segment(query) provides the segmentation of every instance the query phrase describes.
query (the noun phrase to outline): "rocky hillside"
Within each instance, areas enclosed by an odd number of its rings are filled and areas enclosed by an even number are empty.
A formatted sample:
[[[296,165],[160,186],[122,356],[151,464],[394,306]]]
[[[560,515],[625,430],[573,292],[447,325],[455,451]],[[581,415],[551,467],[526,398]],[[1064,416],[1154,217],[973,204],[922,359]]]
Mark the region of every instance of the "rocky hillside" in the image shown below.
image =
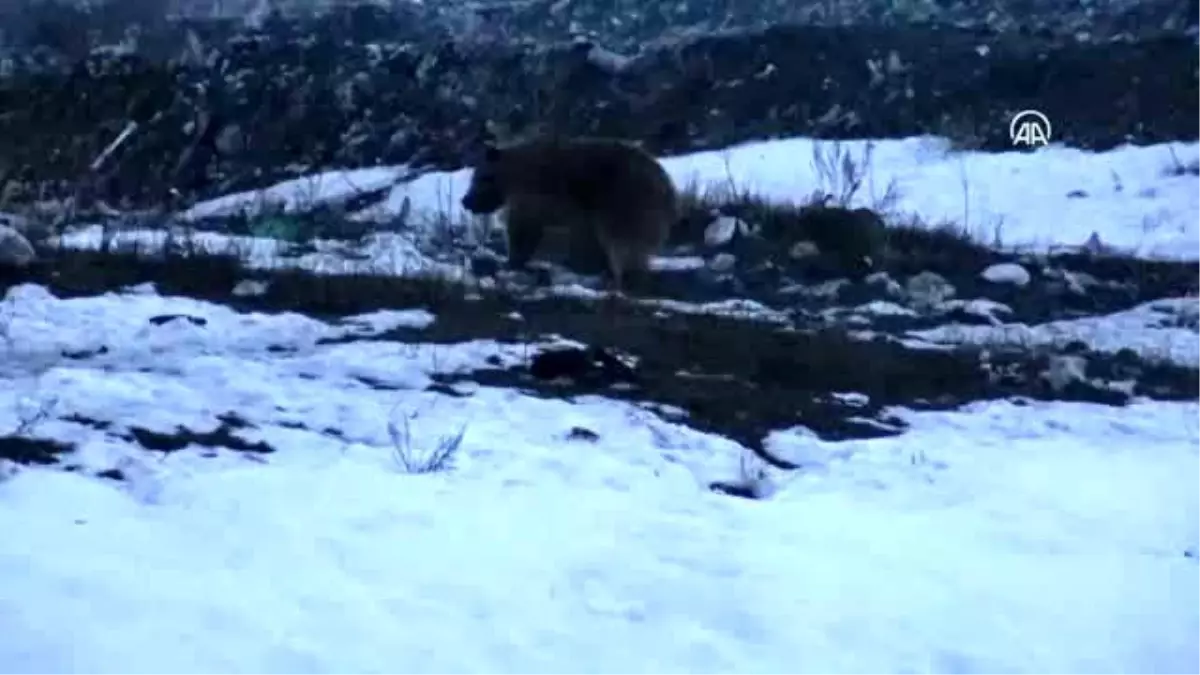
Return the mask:
[[[79,192],[129,206],[159,205],[173,196],[188,200],[261,185],[319,168],[397,164],[444,169],[462,166],[485,127],[516,133],[536,129],[631,138],[664,155],[778,136],[885,138],[931,133],[950,137],[964,147],[1010,148],[1008,121],[1017,110],[1039,109],[1056,122],[1055,140],[1086,148],[1197,138],[1197,62],[1194,3],[1063,3],[1046,0],[993,7],[989,2],[835,3],[790,2],[754,3],[754,11],[728,3],[531,2],[496,5],[354,4],[315,14],[270,13],[232,19],[146,16],[114,0],[89,13],[53,5],[12,20],[0,81],[0,173],[8,202]],[[94,171],[88,167],[133,122],[137,129]]]

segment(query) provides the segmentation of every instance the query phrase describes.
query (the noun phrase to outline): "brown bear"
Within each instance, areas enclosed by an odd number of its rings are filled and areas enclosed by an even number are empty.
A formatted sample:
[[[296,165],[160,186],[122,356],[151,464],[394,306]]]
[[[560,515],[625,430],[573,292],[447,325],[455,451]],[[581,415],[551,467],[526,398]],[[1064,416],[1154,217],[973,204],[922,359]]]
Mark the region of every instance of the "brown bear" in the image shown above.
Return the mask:
[[[569,267],[584,272],[608,271],[618,292],[633,277],[647,272],[650,257],[662,247],[679,216],[678,194],[669,176],[653,156],[630,144],[614,139],[573,139],[545,138],[501,147],[490,144],[485,147],[482,159],[475,167],[470,186],[462,201],[463,208],[474,214],[490,214],[507,207],[506,223],[510,267],[524,267],[541,246],[547,233],[566,237]]]

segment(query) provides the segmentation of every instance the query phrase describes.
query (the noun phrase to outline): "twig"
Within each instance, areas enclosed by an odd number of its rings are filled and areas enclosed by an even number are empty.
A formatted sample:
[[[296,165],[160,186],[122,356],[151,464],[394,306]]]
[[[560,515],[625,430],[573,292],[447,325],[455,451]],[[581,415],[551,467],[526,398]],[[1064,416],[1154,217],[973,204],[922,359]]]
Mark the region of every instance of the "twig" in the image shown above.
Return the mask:
[[[136,121],[129,121],[121,132],[92,162],[89,167],[92,172],[98,172],[111,155],[122,145],[140,128]]]

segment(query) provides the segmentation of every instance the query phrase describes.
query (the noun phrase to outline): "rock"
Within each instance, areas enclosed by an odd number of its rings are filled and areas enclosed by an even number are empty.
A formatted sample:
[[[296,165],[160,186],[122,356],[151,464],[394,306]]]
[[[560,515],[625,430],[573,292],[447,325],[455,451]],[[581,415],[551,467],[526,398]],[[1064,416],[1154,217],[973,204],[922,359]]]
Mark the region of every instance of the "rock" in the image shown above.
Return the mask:
[[[0,227],[8,227],[13,229],[30,241],[42,241],[55,234],[56,213],[44,211],[36,205],[31,205],[27,213],[0,212]]]
[[[1051,292],[1066,293],[1081,296],[1086,295],[1089,288],[1096,286],[1100,283],[1095,277],[1084,272],[1079,272],[1058,268],[1051,268],[1047,273],[1047,277],[1058,282],[1055,284],[1049,284],[1049,288],[1056,288]]]
[[[932,309],[955,295],[957,290],[942,276],[933,272],[926,271],[911,277],[905,284],[905,290],[914,306],[924,309]]]
[[[28,218],[20,214],[7,212],[0,212],[0,227],[7,227],[19,231],[24,231],[30,227],[30,223]]]
[[[1114,248],[1109,246],[1103,242],[1098,232],[1093,231],[1089,237],[1080,247],[1081,252],[1097,255],[1108,255],[1118,252]]]
[[[719,273],[727,272],[731,270],[735,267],[737,260],[735,256],[731,254],[722,252],[713,257],[708,264],[709,269],[714,272]]]
[[[163,314],[149,317],[147,320],[151,325],[160,326],[173,322],[180,321],[199,327],[207,326],[208,320],[202,317],[183,314]]]
[[[1000,317],[1013,315],[1013,310],[1005,304],[986,299],[973,299],[971,300],[952,300],[943,303],[942,307],[946,312],[946,318],[969,324],[994,325],[1002,325],[1005,321]]]
[[[846,273],[852,274],[865,272],[879,256],[886,241],[886,227],[879,215],[866,208],[851,209],[836,206],[812,205],[802,210],[794,226],[805,239],[814,243],[822,255],[835,262]]]
[[[829,281],[806,288],[804,292],[809,297],[831,301],[835,300],[843,290],[850,286],[850,282],[844,279],[838,279]]]
[[[981,277],[986,281],[997,284],[1006,284],[1021,287],[1027,286],[1031,280],[1031,274],[1022,266],[1015,263],[1000,263],[989,266],[981,273]]]
[[[532,357],[529,366],[529,373],[535,379],[547,381],[562,381],[608,385],[620,382],[633,382],[636,378],[636,372],[617,356],[608,350],[596,347],[581,348],[567,347],[563,348],[549,348],[541,351]]]
[[[5,225],[0,225],[0,264],[21,267],[27,266],[37,258],[36,252],[28,239],[12,227]]]
[[[216,136],[214,143],[216,148],[220,154],[228,156],[235,155],[244,150],[245,140],[245,136],[239,126],[234,123],[223,128]]]
[[[634,59],[627,56],[621,55],[597,45],[590,45],[586,53],[588,62],[610,74],[617,75],[626,71]]]
[[[505,257],[488,249],[476,249],[468,259],[468,268],[473,277],[480,279],[499,277],[512,270],[508,270]]]
[[[747,230],[746,225],[738,219],[730,216],[719,216],[704,229],[704,242],[706,246],[714,248],[726,245],[739,233],[744,234]]]
[[[820,251],[816,244],[810,241],[802,240],[797,242],[789,249],[789,257],[794,260],[798,260],[819,255]]]
[[[1073,384],[1086,382],[1087,361],[1084,357],[1071,355],[1055,355],[1050,358],[1046,370],[1042,373],[1042,377],[1057,395]]]
[[[866,303],[855,308],[855,311],[863,314],[879,316],[893,316],[916,317],[917,313],[910,309],[889,301],[878,300]]]
[[[237,283],[231,293],[236,297],[248,297],[261,296],[266,294],[269,288],[268,282],[257,280],[246,279]]]
[[[901,298],[904,294],[904,288],[885,272],[878,272],[867,276],[863,281],[870,288],[879,290],[885,297],[894,298]]]

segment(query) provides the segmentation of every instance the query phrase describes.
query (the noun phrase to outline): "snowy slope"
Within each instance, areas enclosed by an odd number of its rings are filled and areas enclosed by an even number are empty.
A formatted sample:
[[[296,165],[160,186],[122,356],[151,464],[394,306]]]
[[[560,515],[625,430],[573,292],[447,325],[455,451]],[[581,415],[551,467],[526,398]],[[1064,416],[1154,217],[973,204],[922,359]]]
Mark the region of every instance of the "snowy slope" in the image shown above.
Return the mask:
[[[947,150],[945,139],[922,137],[899,140],[844,142],[837,147],[859,162],[864,161],[871,145],[869,179],[855,202],[864,205],[883,198],[893,183],[899,196],[890,207],[897,214],[915,214],[929,224],[960,223],[983,241],[1023,250],[1083,245],[1095,232],[1105,245],[1147,257],[1190,260],[1200,259],[1200,196],[1195,175],[1178,171],[1200,161],[1200,143],[1177,143],[1121,148],[1099,153],[1052,146],[1033,152],[987,153]],[[838,192],[840,179],[819,172],[813,155],[835,153],[834,143],[799,138],[756,143],[665,159],[663,163],[678,186],[735,186],[782,201],[804,201],[817,189]],[[458,203],[470,179],[470,169],[447,173],[430,173],[396,186],[387,201],[367,215],[382,219],[407,210],[413,219],[466,221]],[[402,167],[332,172],[282,183],[264,193],[289,205],[343,199],[355,185],[363,192],[407,174]],[[253,211],[264,199],[263,191],[229,196],[197,205],[187,214],[196,217],[226,212],[238,203]]]
[[[0,426],[12,428],[46,410],[35,435],[79,443],[79,472],[25,468],[0,486],[0,672],[1191,672],[1198,669],[1197,405],[1143,403],[1124,409],[1062,404],[987,404],[956,414],[906,414],[915,428],[899,438],[831,444],[794,429],[771,437],[774,450],[822,467],[799,476],[773,477],[778,493],[770,502],[746,502],[706,492],[707,480],[736,478],[742,451],[731,442],[666,423],[631,405],[596,399],[567,403],[482,387],[463,399],[421,391],[431,369],[455,370],[491,356],[520,359],[519,350],[492,344],[404,346],[386,342],[317,346],[318,337],[428,321],[419,313],[379,314],[339,329],[293,315],[238,315],[220,307],[143,292],[61,302],[25,286],[11,330],[34,350],[10,352],[5,363],[35,363],[38,349],[102,334],[111,351],[89,359],[8,373],[0,404]],[[266,456],[223,451],[209,459],[201,448],[150,454],[120,436],[128,427],[211,429],[230,410],[251,424],[241,435],[277,449]],[[455,471],[408,476],[399,469],[387,424],[409,414],[415,447],[427,448],[466,424]],[[148,330],[145,319],[167,312],[205,318],[204,328],[179,320]],[[379,392],[354,377],[383,377],[399,389]],[[126,481],[101,481],[85,474],[115,467]],[[575,426],[598,433],[593,442],[564,440]],[[267,343],[296,349],[282,356]]]
[[[68,301],[29,283],[11,288],[0,305],[0,443],[61,443],[61,466],[0,464],[0,672],[192,673],[455,672],[1200,672],[1200,404],[1140,400],[1126,407],[1020,401],[977,403],[955,412],[891,411],[910,425],[903,434],[870,440],[822,441],[806,428],[776,429],[764,442],[772,454],[803,465],[798,473],[770,469],[735,441],[668,421],[644,405],[591,396],[568,400],[479,385],[431,388],[435,375],[528,362],[535,346],[480,340],[456,344],[402,343],[385,331],[432,324],[428,311],[384,311],[330,323],[292,313],[246,313],[195,299],[161,296],[147,285]],[[1200,216],[1195,175],[1163,175],[1170,154],[1163,146],[1092,154],[1053,148],[1029,155],[948,154],[927,138],[875,145],[876,181],[901,185],[900,208],[931,220],[963,217],[960,171],[970,173],[969,213],[982,224],[1004,218],[1004,245],[1079,245],[1095,232],[1104,243],[1158,256],[1195,260]],[[1195,368],[1200,338],[1188,322],[1163,321],[1164,312],[1195,317],[1197,298],[1162,299],[1116,314],[1033,326],[945,327],[912,334],[913,340],[1028,344],[1079,339],[1100,350],[1129,349]],[[677,181],[735,179],[781,198],[811,193],[810,141],[800,139],[667,160]],[[215,249],[237,245],[253,267],[295,264],[321,272],[366,267],[404,274],[463,275],[461,267],[429,259],[404,237],[376,235],[366,260],[351,261],[334,241],[285,264],[277,242],[199,233]],[[431,217],[454,209],[467,174],[431,174],[394,187],[382,211]],[[344,172],[311,186],[278,186],[271,199],[341,199],[365,185],[383,189],[402,175],[399,168]],[[451,467],[427,473],[408,473],[402,460],[418,463],[462,430]],[[712,492],[711,482],[752,482],[771,498],[755,502]],[[196,217],[224,212],[262,196],[243,195],[196,207]],[[70,246],[95,247],[96,229],[66,235]],[[1179,159],[1193,161],[1200,145],[1174,144]],[[121,239],[162,241],[162,233],[127,232]]]

